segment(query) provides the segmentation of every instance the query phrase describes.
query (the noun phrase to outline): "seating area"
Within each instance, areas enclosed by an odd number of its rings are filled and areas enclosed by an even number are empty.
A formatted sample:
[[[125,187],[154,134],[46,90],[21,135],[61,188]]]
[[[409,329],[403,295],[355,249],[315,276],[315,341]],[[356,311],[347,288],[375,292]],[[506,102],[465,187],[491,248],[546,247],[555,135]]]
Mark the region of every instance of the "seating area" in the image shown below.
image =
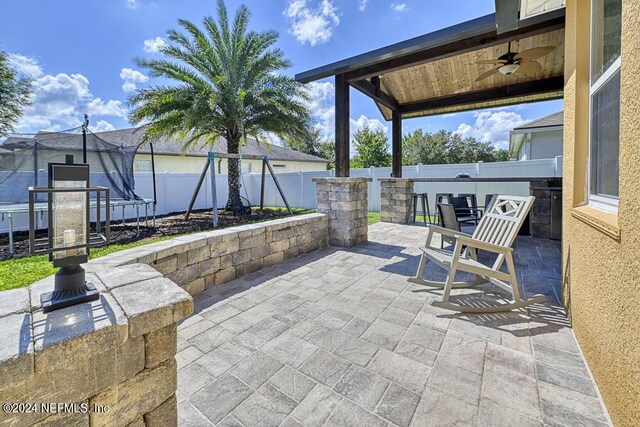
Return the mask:
[[[518,286],[517,274],[513,260],[512,246],[519,231],[535,201],[534,197],[501,196],[494,197],[490,207],[472,234],[462,233],[459,226],[461,221],[454,222],[458,227],[454,230],[433,225],[429,227],[425,244],[420,248],[422,252],[421,260],[415,276],[408,281],[416,284],[444,289],[442,301],[434,301],[433,305],[446,309],[464,312],[485,313],[512,310],[545,301],[544,295],[537,295],[529,299],[521,298]],[[490,283],[496,287],[511,294],[513,300],[505,303],[496,301],[496,298],[485,298],[482,292],[470,301],[455,303],[449,301],[453,288],[474,288],[485,283]],[[425,280],[423,276],[427,261],[431,261],[448,271],[447,279],[443,281]],[[496,259],[490,264],[483,263],[477,258],[480,250],[496,254]],[[453,248],[444,250],[442,243],[439,249],[431,244],[436,232]],[[452,205],[439,204],[443,219],[453,216]],[[455,282],[456,272],[465,272],[473,275],[472,279]],[[500,270],[505,264],[507,271]]]
[[[485,425],[537,425],[608,425],[607,416],[559,301],[560,281],[560,243],[553,240],[517,237],[512,244],[521,295],[545,294],[547,301],[516,311],[493,314],[459,314],[430,305],[442,292],[407,282],[418,266],[426,231],[417,226],[381,223],[369,227],[369,242],[351,248],[328,247],[207,290],[195,298],[195,314],[178,325],[178,413],[180,425],[364,425],[368,426]],[[435,280],[444,280],[447,273],[432,264],[427,264],[424,273]],[[490,262],[493,257],[481,250],[477,259]],[[437,233],[432,244],[439,246]]]
[[[462,225],[478,225],[483,213],[491,206],[492,201],[496,194],[486,194],[485,199],[485,205],[479,206],[477,202],[477,198],[475,193],[460,193],[456,196],[452,193],[436,193],[434,198],[436,202],[432,205],[429,202],[429,193],[411,193],[411,207],[412,223],[416,223],[417,216],[420,215],[425,226],[433,223],[449,228],[448,226],[443,224],[439,206],[443,204],[451,205],[455,213],[456,221]],[[431,212],[430,205],[434,207],[435,218]],[[455,225],[451,224],[452,228]]]

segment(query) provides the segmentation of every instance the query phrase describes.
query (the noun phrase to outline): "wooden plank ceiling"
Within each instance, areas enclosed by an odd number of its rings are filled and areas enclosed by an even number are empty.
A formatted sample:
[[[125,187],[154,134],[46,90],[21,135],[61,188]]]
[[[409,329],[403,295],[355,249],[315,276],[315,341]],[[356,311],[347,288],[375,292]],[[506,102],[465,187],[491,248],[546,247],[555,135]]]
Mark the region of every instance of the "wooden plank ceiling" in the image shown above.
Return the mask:
[[[516,93],[512,96],[503,96],[499,99],[489,97],[485,100],[475,100],[461,104],[437,106],[437,100],[476,93],[488,93],[492,90],[502,88],[505,92],[519,84],[547,80],[562,77],[564,72],[564,28],[512,41],[512,51],[519,52],[536,47],[554,46],[555,50],[537,60],[542,66],[542,71],[533,76],[514,75],[506,76],[499,73],[478,82],[474,82],[478,75],[491,69],[495,65],[484,65],[476,64],[478,60],[495,59],[507,52],[507,43],[468,52],[442,59],[411,66],[380,75],[380,88],[397,100],[401,107],[426,101],[435,101],[419,111],[407,111],[402,114],[403,118],[415,117],[484,108],[500,105],[514,104],[562,97],[562,90],[558,88],[541,93]],[[387,120],[391,120],[391,110],[377,102],[382,113]]]

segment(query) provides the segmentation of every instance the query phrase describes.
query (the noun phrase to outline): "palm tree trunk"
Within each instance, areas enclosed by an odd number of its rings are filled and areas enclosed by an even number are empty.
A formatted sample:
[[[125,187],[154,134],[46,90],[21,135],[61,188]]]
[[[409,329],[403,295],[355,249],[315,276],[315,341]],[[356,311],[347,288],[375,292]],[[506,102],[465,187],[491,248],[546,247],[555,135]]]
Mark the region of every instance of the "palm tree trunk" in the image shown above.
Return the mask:
[[[242,206],[241,196],[240,198],[241,178],[240,174],[241,168],[240,159],[234,158],[228,158],[228,188],[229,198],[227,204],[226,209],[236,209]],[[227,135],[227,152],[230,154],[239,154],[239,137],[236,135]]]

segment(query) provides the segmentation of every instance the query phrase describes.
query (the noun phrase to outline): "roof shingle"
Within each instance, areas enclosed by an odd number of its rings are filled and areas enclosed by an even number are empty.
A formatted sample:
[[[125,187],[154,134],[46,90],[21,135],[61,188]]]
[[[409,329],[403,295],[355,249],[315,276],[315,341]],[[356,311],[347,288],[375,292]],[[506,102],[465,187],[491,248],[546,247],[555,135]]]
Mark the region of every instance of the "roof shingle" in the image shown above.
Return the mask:
[[[270,160],[289,161],[300,161],[329,163],[326,159],[304,153],[294,150],[268,143],[258,143],[253,138],[248,138],[241,150],[242,154],[248,156],[267,156]],[[183,151],[181,142],[174,138],[163,137],[152,141],[155,154],[166,155],[184,155],[206,157],[211,152],[221,154],[227,152],[226,141],[220,137],[213,145],[204,147],[200,144]],[[144,127],[132,128],[94,133],[98,138],[116,146],[123,145],[129,147],[134,147],[142,143],[142,139],[144,135]],[[76,149],[82,146],[82,135],[73,133],[42,132],[37,135],[39,140],[42,144],[61,149]],[[23,148],[31,143],[32,139],[8,138],[1,146],[10,149]],[[104,144],[100,144],[89,134],[87,140],[87,146],[88,150],[104,149]],[[143,143],[138,149],[138,153],[151,153],[149,143]]]
[[[561,110],[538,119],[534,120],[523,125],[513,129],[516,130],[528,129],[546,127],[563,126],[563,110]]]

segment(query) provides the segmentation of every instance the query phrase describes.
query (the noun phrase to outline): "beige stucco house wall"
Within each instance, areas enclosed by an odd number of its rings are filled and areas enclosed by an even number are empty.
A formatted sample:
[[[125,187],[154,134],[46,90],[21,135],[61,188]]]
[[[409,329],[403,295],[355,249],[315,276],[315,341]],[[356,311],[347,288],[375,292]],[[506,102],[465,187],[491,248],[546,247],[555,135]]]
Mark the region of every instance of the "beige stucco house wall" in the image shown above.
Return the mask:
[[[200,173],[208,157],[188,155],[165,155],[157,154],[154,156],[156,172],[159,173],[167,172],[174,173]],[[280,173],[304,171],[321,171],[326,170],[326,162],[279,160],[269,160],[275,173]],[[134,172],[145,172],[151,170],[151,155],[143,153],[139,153],[135,155],[134,168]],[[246,159],[242,159],[241,163],[243,173],[260,173],[262,166],[262,160]],[[227,159],[216,159],[216,172],[226,174],[227,172]]]
[[[563,292],[575,334],[601,392],[615,426],[638,426],[640,422],[640,123],[640,1],[622,0],[622,10],[619,194],[618,213],[606,213],[586,205],[589,135],[589,68],[590,0],[568,0],[566,12],[565,107],[564,123]]]

